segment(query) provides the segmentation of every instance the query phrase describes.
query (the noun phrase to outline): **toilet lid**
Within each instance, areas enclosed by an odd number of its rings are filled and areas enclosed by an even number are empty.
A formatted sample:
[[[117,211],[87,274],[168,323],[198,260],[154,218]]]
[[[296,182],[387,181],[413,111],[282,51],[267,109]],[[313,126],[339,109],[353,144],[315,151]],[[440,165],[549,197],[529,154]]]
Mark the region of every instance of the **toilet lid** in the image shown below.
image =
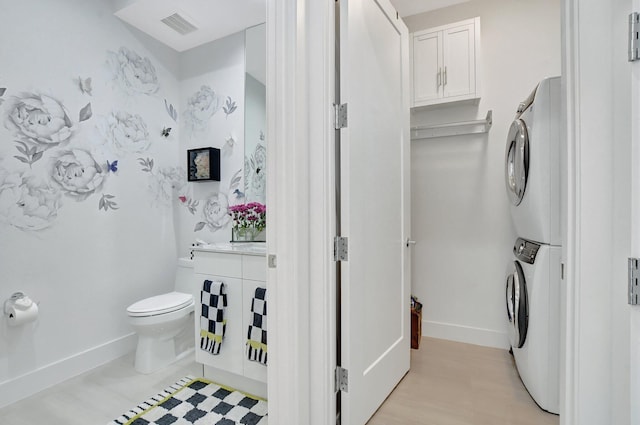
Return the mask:
[[[127,311],[130,316],[149,316],[172,312],[183,308],[193,303],[193,296],[189,294],[178,292],[173,292],[164,294],[144,299],[133,304],[127,308]]]

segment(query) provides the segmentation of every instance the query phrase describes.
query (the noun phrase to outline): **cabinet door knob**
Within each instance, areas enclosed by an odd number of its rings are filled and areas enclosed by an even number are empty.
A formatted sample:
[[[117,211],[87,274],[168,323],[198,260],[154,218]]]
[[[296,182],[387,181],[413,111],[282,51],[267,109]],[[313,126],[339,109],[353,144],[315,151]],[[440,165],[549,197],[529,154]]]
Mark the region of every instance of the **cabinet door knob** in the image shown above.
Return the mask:
[[[447,83],[447,68],[445,65],[444,70],[444,75],[443,79],[444,81],[443,85],[446,85]]]

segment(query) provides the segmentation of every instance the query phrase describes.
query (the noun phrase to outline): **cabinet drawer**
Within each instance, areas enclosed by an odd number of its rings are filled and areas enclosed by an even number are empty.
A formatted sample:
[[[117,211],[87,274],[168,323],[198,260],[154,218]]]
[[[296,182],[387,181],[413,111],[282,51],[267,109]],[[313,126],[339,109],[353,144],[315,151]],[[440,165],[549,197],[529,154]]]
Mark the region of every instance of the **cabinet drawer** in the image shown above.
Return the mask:
[[[266,281],[266,270],[267,266],[266,261],[266,257],[260,256],[244,255],[242,258],[242,278],[251,280],[260,281]]]
[[[242,256],[222,253],[207,253],[197,252],[194,263],[195,267],[195,273],[204,274],[223,276],[238,278],[242,278]]]

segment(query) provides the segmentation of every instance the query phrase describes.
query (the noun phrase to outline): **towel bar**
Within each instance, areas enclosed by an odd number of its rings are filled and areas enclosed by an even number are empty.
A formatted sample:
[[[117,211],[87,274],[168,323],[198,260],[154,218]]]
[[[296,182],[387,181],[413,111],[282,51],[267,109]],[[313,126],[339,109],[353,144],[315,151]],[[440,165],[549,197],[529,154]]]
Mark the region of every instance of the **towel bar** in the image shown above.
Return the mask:
[[[442,124],[419,126],[415,126],[411,128],[411,140],[418,140],[439,137],[445,137],[461,135],[487,133],[490,129],[492,125],[492,110],[489,110],[485,118],[480,120],[446,123]]]

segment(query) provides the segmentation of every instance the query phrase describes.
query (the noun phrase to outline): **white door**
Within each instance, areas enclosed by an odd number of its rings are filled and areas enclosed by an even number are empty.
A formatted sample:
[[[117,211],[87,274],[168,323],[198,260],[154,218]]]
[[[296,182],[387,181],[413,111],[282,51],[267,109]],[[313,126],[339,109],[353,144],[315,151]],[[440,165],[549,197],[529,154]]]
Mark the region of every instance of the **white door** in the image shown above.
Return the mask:
[[[468,95],[475,92],[475,66],[474,23],[444,30],[443,41],[443,49],[444,61],[443,80],[444,98]]]
[[[640,168],[636,165],[640,163],[640,121],[639,117],[640,111],[640,69],[640,63],[635,62],[630,64],[632,76],[631,80],[632,120],[632,131],[631,186],[632,192],[631,197],[632,201],[631,210],[631,257],[640,258],[640,211]],[[640,424],[640,305],[630,307],[630,389],[630,424]],[[637,11],[640,6],[640,1],[634,0],[632,10]]]
[[[341,234],[349,239],[348,261],[341,262],[341,366],[349,370],[348,390],[341,393],[342,423],[348,425],[364,425],[409,369],[410,357],[410,289],[408,236],[409,232],[409,146],[408,31],[388,0],[342,0],[340,6],[340,101],[348,104],[348,126],[341,132]]]
[[[442,49],[442,31],[416,34],[412,39],[412,57],[413,62],[412,73],[414,104],[418,104],[428,101],[437,99],[442,97],[442,62],[443,58]]]

